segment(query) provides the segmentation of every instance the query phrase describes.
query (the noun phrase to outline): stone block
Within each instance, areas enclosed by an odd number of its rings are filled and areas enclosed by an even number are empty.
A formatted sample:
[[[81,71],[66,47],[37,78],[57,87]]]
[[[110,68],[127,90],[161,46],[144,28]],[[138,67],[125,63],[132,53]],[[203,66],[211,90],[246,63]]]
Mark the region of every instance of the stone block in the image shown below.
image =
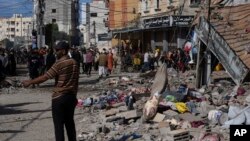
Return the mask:
[[[160,128],[169,127],[169,123],[167,122],[159,122],[158,125],[159,130]]]
[[[167,116],[165,117],[168,119],[170,119],[178,117],[178,113],[172,110],[166,110],[168,111],[164,111],[163,114]]]
[[[125,106],[125,103],[123,102],[118,103],[112,104],[113,109],[114,108],[117,108],[123,106]]]
[[[119,111],[119,109],[114,108],[106,111],[105,112],[105,116],[107,117],[117,114]]]
[[[128,110],[127,106],[120,106],[122,107],[118,107],[119,111],[120,112],[124,112]]]
[[[163,114],[157,113],[154,118],[153,120],[154,122],[158,122],[158,123],[163,121],[165,117],[165,115]]]
[[[188,130],[182,129],[178,129],[180,130],[175,130],[167,132],[167,136],[165,136],[166,141],[189,141],[190,139],[190,135]]]
[[[183,114],[179,114],[180,119],[182,119],[190,122],[195,121],[200,121],[203,119],[198,116],[193,115],[189,113],[185,113]]]
[[[130,119],[137,118],[143,115],[141,114],[143,113],[136,111],[138,110],[132,110],[130,111],[119,113],[116,115],[120,117],[125,117],[125,119]]]

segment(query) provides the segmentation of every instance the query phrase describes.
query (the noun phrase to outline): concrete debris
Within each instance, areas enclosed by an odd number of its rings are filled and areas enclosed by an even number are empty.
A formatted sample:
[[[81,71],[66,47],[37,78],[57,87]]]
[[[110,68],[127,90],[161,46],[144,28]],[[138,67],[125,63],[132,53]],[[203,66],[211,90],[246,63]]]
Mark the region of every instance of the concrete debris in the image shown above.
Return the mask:
[[[187,141],[191,140],[194,141],[217,140],[229,139],[229,126],[236,124],[250,124],[250,103],[249,88],[247,85],[235,86],[230,81],[222,80],[215,82],[208,86],[204,86],[199,89],[195,89],[195,72],[181,73],[177,73],[174,69],[170,69],[164,78],[169,80],[164,80],[163,84],[152,87],[155,83],[159,84],[163,80],[153,79],[154,74],[159,75],[159,72],[147,72],[135,77],[131,75],[127,76],[110,78],[108,81],[102,81],[95,85],[95,89],[101,90],[100,92],[81,99],[82,105],[77,108],[82,108],[86,110],[92,107],[96,107],[96,113],[91,113],[91,118],[96,119],[92,122],[88,119],[83,120],[80,124],[90,123],[96,126],[95,130],[86,131],[79,135],[79,138],[83,138],[86,140],[113,140],[126,139],[170,141],[178,140]]]

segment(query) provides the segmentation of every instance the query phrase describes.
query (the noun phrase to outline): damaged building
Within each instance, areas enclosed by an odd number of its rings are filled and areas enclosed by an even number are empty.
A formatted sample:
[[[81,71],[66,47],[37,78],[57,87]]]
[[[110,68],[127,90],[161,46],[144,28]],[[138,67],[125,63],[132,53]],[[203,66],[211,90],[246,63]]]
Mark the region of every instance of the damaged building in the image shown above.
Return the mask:
[[[197,79],[197,87],[204,85],[209,84],[211,80],[211,75],[217,64],[220,63],[223,67],[225,71],[236,84],[239,85],[245,81],[249,80],[250,56],[249,52],[250,44],[250,34],[249,30],[250,26],[250,2],[245,1],[245,3],[242,1],[232,2],[234,1],[220,1],[212,1],[208,8],[205,8],[201,10],[197,19],[197,24],[195,30],[198,40],[196,44],[198,46]]]

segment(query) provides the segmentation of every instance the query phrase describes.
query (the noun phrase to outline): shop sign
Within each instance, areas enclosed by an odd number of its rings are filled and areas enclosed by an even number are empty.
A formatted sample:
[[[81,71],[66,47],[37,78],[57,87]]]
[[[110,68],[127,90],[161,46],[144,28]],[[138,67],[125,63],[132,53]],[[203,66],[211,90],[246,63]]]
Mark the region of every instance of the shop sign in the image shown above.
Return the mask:
[[[108,41],[112,39],[112,37],[111,33],[104,33],[102,34],[98,34],[98,41]]]
[[[170,18],[169,16],[165,16],[163,17],[159,17],[155,18],[147,19],[144,20],[144,24],[143,22],[145,28],[162,27],[169,27],[170,25]]]
[[[229,74],[234,81],[235,83],[239,85],[244,79],[246,76],[248,72],[248,70],[247,68],[235,53],[229,46],[223,38],[217,33],[213,27],[208,24],[204,17],[201,17],[200,19],[200,23],[199,27],[196,27],[195,32],[196,32],[198,36],[203,42],[213,53],[222,64],[223,66]],[[208,38],[209,31],[209,27],[210,29],[210,35]]]
[[[194,18],[194,16],[172,16],[172,22],[173,20],[172,25],[173,26],[187,26],[191,25]]]
[[[147,19],[144,20],[143,24],[145,28],[157,28],[164,27],[181,26],[189,26],[191,25],[194,18],[194,16],[162,16],[164,17],[159,17]]]

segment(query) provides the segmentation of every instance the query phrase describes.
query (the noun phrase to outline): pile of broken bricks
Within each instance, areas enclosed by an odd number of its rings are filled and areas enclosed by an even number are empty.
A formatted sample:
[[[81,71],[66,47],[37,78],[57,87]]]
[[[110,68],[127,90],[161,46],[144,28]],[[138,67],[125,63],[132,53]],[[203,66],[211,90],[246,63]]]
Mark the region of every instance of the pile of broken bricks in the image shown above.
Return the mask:
[[[80,133],[81,140],[101,140],[118,141],[126,139],[143,140],[176,141],[190,141],[188,140],[199,141],[211,140],[215,141],[224,140],[229,140],[229,125],[238,124],[249,124],[250,120],[248,115],[250,112],[248,105],[250,103],[249,88],[247,83],[241,86],[235,86],[231,81],[223,80],[214,83],[208,86],[205,86],[199,89],[193,88],[194,73],[190,72],[179,74],[180,76],[176,78],[176,71],[173,75],[169,72],[168,76],[169,86],[165,88],[169,91],[178,91],[178,88],[183,82],[188,90],[181,94],[191,96],[185,101],[170,101],[175,104],[168,105],[166,109],[159,101],[157,109],[151,119],[145,121],[144,116],[144,112],[145,104],[153,94],[139,93],[133,106],[133,109],[129,109],[125,102],[116,103],[109,106],[104,110],[100,110],[92,111],[93,117],[97,120],[91,124],[98,123],[96,129],[89,132],[84,136]],[[130,86],[136,86],[135,89],[141,86],[145,87],[145,83],[152,85],[153,81],[149,78],[141,80],[137,79],[127,79],[123,78],[122,82],[122,86],[127,86],[127,94],[132,91],[136,91]],[[117,88],[121,81],[121,78],[118,80],[113,79],[105,81],[107,86]],[[183,112],[181,112],[175,108],[176,103],[183,102],[188,109]],[[194,112],[187,106],[190,101],[192,103],[196,112]],[[159,99],[167,100],[164,96]],[[132,96],[136,96],[137,92]],[[85,131],[81,133],[87,133]]]

